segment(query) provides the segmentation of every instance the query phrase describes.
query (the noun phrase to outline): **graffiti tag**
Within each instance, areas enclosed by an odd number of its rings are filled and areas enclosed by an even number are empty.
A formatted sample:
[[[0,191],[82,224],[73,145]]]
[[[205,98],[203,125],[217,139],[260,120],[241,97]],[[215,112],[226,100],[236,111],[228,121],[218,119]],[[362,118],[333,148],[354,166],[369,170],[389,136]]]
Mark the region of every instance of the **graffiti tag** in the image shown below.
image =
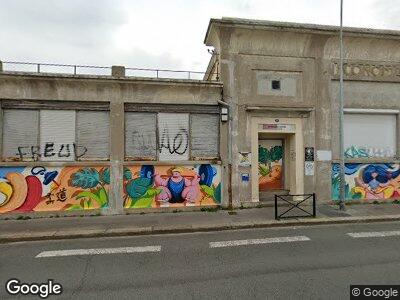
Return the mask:
[[[375,148],[361,147],[351,146],[345,150],[345,157],[348,158],[362,158],[383,157],[394,157],[395,153],[393,149],[387,148]]]
[[[170,135],[168,128],[164,128],[164,129],[161,136],[160,143],[159,152],[161,153],[163,148],[167,149],[168,150],[170,154],[176,154],[181,155],[185,154],[188,150],[189,142],[189,136],[187,130],[183,128],[179,129],[177,133],[174,136]]]
[[[33,146],[27,147],[21,146],[17,148],[18,150],[17,154],[21,160],[28,157],[35,161],[42,157],[53,157],[66,158],[73,157],[80,158],[84,156],[87,152],[87,148],[83,146],[74,144],[76,143],[68,144],[62,144],[55,146],[54,142],[48,142],[44,144],[43,150],[40,146]]]

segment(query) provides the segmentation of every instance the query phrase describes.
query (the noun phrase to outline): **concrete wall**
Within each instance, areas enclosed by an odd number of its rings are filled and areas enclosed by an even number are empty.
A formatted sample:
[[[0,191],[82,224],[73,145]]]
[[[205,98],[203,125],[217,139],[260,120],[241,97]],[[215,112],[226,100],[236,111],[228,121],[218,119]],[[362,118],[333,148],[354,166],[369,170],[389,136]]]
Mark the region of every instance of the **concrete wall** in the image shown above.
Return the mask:
[[[44,74],[9,72],[0,72],[0,100],[15,103],[21,103],[21,101],[39,101],[44,109],[47,101],[53,105],[59,105],[66,109],[74,103],[81,105],[86,102],[109,102],[110,118],[110,161],[74,162],[67,163],[57,162],[0,162],[0,171],[6,172],[7,167],[25,168],[28,173],[36,166],[42,166],[48,169],[56,168],[60,175],[64,168],[73,168],[74,172],[88,168],[96,169],[101,174],[103,168],[107,168],[109,173],[108,204],[102,209],[96,206],[103,213],[122,213],[124,206],[125,185],[124,166],[129,163],[124,161],[124,107],[126,103],[147,104],[165,104],[210,105],[218,106],[218,101],[221,100],[222,83],[194,80],[183,80],[140,78],[129,78],[123,76],[123,70],[116,70],[113,76],[93,76],[54,74]],[[188,161],[161,163],[163,162],[151,162],[152,165],[168,166],[172,167],[179,165],[193,167],[201,164],[214,163],[218,172],[219,182],[227,180],[223,177],[224,167],[224,160],[226,156],[226,138],[223,134],[227,125],[221,124],[221,138],[220,145],[222,161]],[[150,163],[143,161],[128,162],[132,165],[146,165]],[[222,194],[222,199],[228,199],[225,187]],[[227,205],[226,201],[222,200],[222,205]]]
[[[326,202],[331,200],[332,164],[338,160],[338,84],[337,61],[339,56],[338,33],[335,27],[274,22],[223,18],[219,20],[211,20],[205,41],[208,46],[214,46],[219,56],[220,74],[224,87],[224,100],[230,104],[231,114],[232,158],[232,177],[233,203],[238,206],[255,199],[248,185],[244,185],[240,178],[240,173],[250,173],[252,167],[239,167],[239,152],[251,150],[251,119],[255,117],[272,118],[301,118],[303,126],[302,138],[304,147],[315,147],[314,176],[303,176],[302,187],[306,193],[316,192],[318,201]],[[348,65],[345,78],[345,108],[361,108],[400,109],[399,75],[400,41],[400,33],[349,28],[345,33],[345,58]],[[275,79],[287,80],[287,88],[283,91],[267,91],[262,86]],[[317,160],[317,151],[333,152],[332,160]],[[252,180],[259,180],[253,176]]]

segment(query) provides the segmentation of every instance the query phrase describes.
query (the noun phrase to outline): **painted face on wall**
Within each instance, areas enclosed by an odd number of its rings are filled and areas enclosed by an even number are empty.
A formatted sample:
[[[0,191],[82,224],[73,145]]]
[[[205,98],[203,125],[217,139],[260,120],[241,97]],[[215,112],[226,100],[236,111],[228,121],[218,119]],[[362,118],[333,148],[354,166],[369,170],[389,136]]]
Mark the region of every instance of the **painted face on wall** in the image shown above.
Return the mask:
[[[172,173],[172,177],[177,179],[182,177],[181,173],[178,171],[173,171]]]

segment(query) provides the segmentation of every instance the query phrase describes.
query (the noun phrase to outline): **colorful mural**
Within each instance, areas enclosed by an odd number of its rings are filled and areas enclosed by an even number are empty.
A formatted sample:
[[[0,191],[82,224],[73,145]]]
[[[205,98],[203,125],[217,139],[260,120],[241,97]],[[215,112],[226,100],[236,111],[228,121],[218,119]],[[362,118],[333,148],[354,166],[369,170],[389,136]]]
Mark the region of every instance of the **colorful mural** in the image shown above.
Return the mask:
[[[208,205],[217,205],[221,203],[221,181],[220,166],[207,164],[190,166],[155,166],[151,165],[133,166],[124,167],[124,191],[125,195],[124,204],[124,208],[146,208],[169,207],[197,206]]]
[[[282,174],[283,166],[283,148],[281,140],[261,140],[259,146],[258,152],[259,170],[259,191],[265,191],[273,189],[283,189],[283,178]]]
[[[110,172],[109,167],[45,167],[41,166],[29,167],[21,167],[0,167],[0,213],[12,212],[53,211],[60,211],[81,210],[103,208],[108,207],[108,194],[110,179]]]
[[[400,198],[400,164],[387,164],[379,163],[375,164],[345,163],[345,176],[346,186],[345,191],[346,199],[350,200],[359,199],[365,200],[390,199],[395,199]],[[339,200],[340,186],[340,169],[339,164],[332,164],[332,200]]]

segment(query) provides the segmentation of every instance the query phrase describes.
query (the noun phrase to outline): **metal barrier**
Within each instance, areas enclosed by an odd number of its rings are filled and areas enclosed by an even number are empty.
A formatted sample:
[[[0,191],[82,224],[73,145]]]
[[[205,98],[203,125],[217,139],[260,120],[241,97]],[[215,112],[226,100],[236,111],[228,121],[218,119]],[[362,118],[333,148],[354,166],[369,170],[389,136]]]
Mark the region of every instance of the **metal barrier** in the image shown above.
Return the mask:
[[[291,194],[283,195],[279,195],[275,194],[275,219],[277,220],[283,218],[307,217],[316,217],[316,198],[315,193],[311,193],[313,194],[309,194],[289,195]],[[312,199],[312,212],[310,212],[300,207],[300,204],[305,203],[308,199]],[[284,207],[289,207],[289,208],[279,215],[278,210],[278,199],[284,201],[285,204],[288,204]],[[288,213],[294,209],[297,209],[305,213],[305,215],[295,215],[291,214],[290,216],[286,215]],[[294,201],[293,199],[295,197],[297,198],[304,197],[298,201]],[[292,200],[289,200],[284,197],[288,197]]]

